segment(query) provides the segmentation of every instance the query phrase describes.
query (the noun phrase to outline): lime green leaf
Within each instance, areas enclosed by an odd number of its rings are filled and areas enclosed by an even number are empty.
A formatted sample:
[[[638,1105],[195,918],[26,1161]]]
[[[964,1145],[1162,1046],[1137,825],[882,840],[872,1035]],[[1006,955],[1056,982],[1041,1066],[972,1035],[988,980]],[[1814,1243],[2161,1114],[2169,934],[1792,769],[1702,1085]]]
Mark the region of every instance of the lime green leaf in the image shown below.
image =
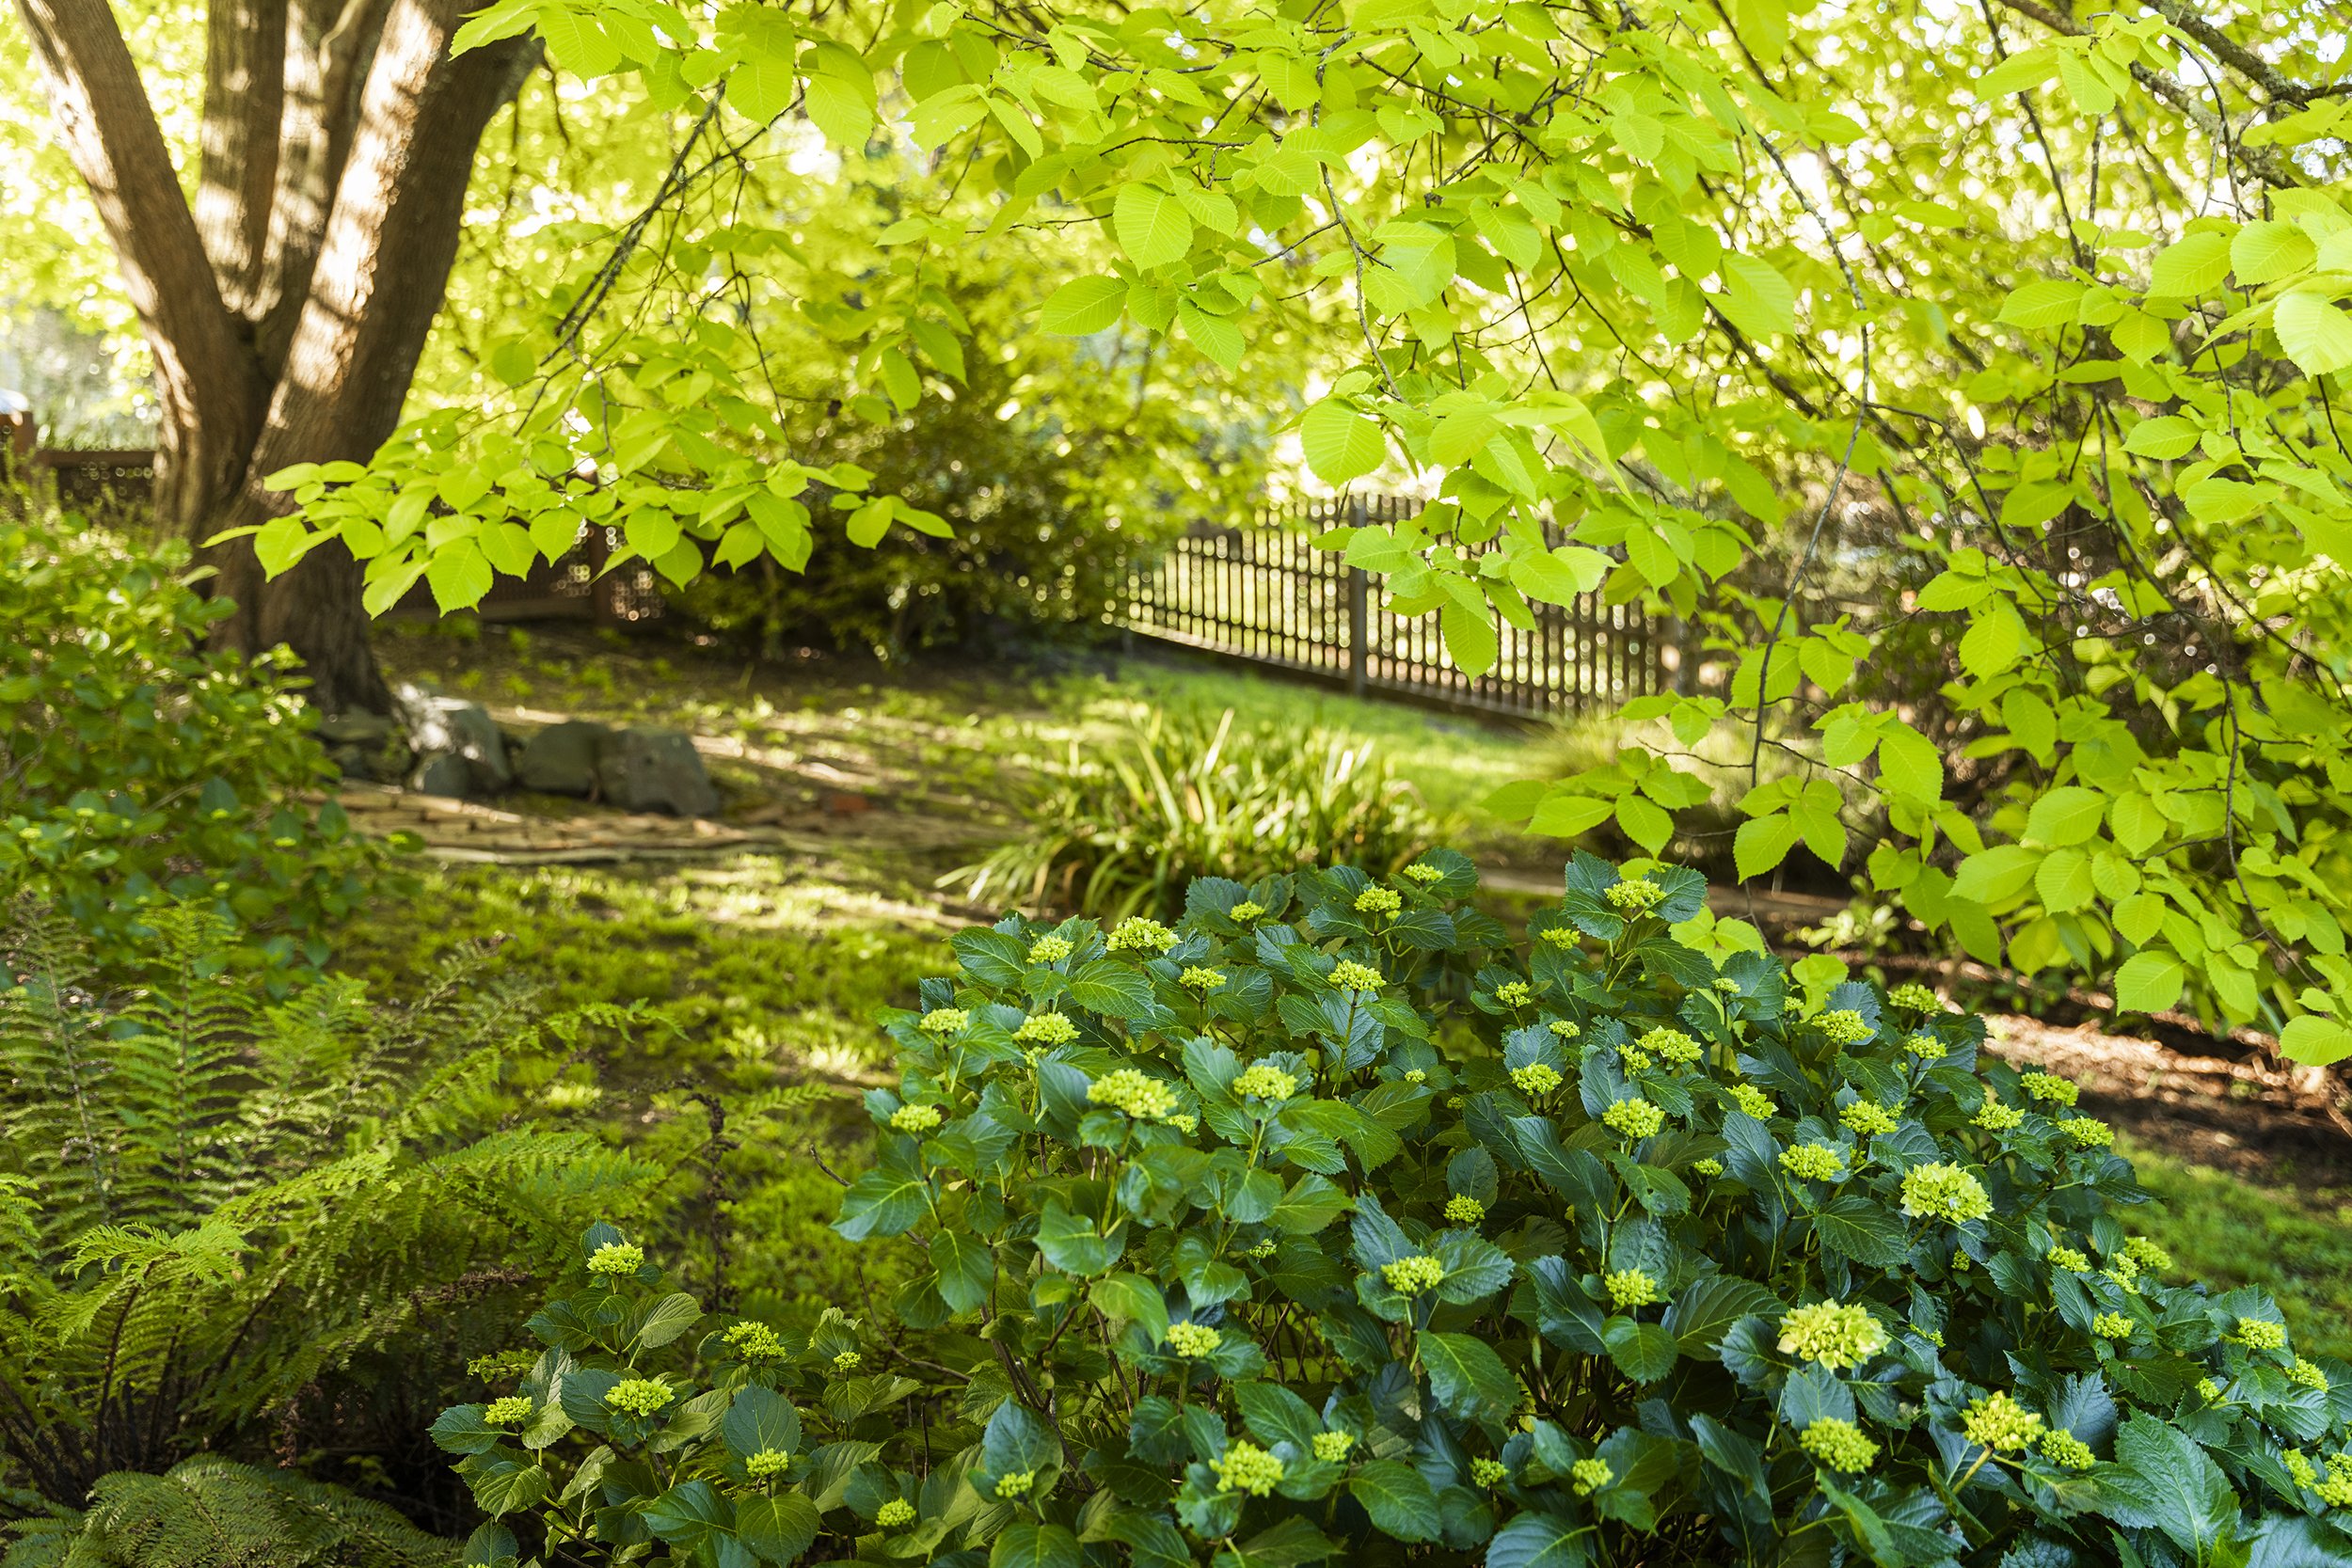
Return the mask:
[[[1379,422],[1342,401],[1327,398],[1309,408],[1301,423],[1301,442],[1308,464],[1319,480],[1339,487],[1377,469],[1387,457],[1387,447]]]
[[[2272,325],[2286,355],[2307,374],[2331,374],[2352,365],[2352,315],[2315,293],[2301,292],[2285,294],[2277,301]]]
[[[1721,264],[1728,289],[1719,303],[1725,315],[1748,337],[1761,339],[1794,331],[1795,289],[1778,270],[1762,260],[1736,253],[1725,253]]]
[[[2288,1059],[2312,1066],[2328,1066],[2352,1054],[2352,1030],[2340,1021],[2313,1014],[2306,1014],[2289,1021],[2280,1036],[2280,1051]]]
[[[2156,258],[2152,270],[2151,296],[2198,297],[2218,287],[2230,272],[2231,240],[2227,234],[2208,231],[2191,235],[2166,248]]]
[[[2053,847],[2081,844],[2097,832],[2106,811],[2106,796],[2082,786],[2070,785],[2054,788],[2034,801],[2028,816],[2026,835]]]
[[[1113,277],[1092,277],[1073,279],[1061,285],[1047,300],[1041,313],[1041,324],[1046,331],[1066,336],[1085,336],[1107,328],[1119,321],[1128,299],[1128,284]]]
[[[2247,223],[2232,240],[2230,250],[2232,267],[2241,286],[2249,287],[2271,282],[2309,267],[2316,256],[2312,241],[2296,225],[2284,221],[2262,220]]]
[[[1169,193],[1140,182],[1121,186],[1114,203],[1113,225],[1120,245],[1137,266],[1149,269],[1181,261],[1190,248],[1194,226],[1182,202]]]
[[[1449,599],[1440,609],[1440,626],[1450,660],[1467,675],[1474,677],[1491,671],[1499,656],[1499,637],[1491,614],[1483,604],[1474,609],[1457,599]]]
[[[2154,1014],[2171,1008],[2180,998],[2185,974],[2182,961],[2175,956],[2159,948],[2135,954],[2119,970],[2116,987],[2116,1005],[2120,1010]]]

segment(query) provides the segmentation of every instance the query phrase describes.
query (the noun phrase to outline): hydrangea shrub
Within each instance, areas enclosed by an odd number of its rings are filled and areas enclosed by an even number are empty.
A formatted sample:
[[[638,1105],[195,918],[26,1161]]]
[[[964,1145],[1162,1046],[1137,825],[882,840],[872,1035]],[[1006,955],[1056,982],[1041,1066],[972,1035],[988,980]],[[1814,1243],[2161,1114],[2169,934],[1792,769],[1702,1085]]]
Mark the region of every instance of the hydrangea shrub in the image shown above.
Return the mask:
[[[1886,994],[1817,958],[1789,970],[1711,922],[1696,874],[1579,857],[1520,948],[1470,902],[1475,875],[1460,855],[1432,851],[1383,883],[1345,866],[1257,884],[1196,881],[1179,925],[1004,922],[954,939],[958,971],[888,1020],[901,1077],[869,1096],[879,1159],[847,1192],[836,1229],[855,1243],[919,1249],[921,1276],[860,1323],[835,1310],[804,1335],[755,1321],[713,1326],[616,1232],[591,1235],[583,1284],[532,1321],[547,1349],[513,1394],[448,1413],[437,1429],[493,1514],[533,1513],[549,1560],[940,1560],[965,1568],[1278,1568],[1366,1555],[1513,1568],[1786,1562],[2027,1567],[2352,1562],[2352,1366],[2304,1359],[2269,1298],[2187,1283],[2127,1221],[2140,1190],[2069,1083],[1981,1055],[1984,1027],[1915,985]],[[483,1561],[520,1550],[504,1522],[476,1537]]]

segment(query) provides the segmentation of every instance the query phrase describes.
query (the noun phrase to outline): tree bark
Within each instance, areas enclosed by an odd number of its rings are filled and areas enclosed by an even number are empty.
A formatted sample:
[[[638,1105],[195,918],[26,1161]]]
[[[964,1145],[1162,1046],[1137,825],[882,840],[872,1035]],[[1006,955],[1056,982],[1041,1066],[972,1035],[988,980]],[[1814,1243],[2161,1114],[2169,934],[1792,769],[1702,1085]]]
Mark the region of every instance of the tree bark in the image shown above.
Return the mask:
[[[456,253],[475,150],[491,117],[512,97],[537,54],[535,40],[513,39],[453,59],[447,53],[464,0],[211,0],[200,173],[194,210],[183,197],[149,101],[107,0],[18,0],[67,150],[96,201],[153,355],[161,410],[155,495],[158,522],[189,537],[237,610],[215,626],[216,642],[251,653],[283,642],[304,660],[319,707],[388,709],[390,697],[370,650],[358,564],[337,544],[321,548],[275,581],[264,578],[246,540],[205,546],[217,532],[281,514],[290,503],[263,487],[268,474],[295,463],[366,459],[393,432]]]

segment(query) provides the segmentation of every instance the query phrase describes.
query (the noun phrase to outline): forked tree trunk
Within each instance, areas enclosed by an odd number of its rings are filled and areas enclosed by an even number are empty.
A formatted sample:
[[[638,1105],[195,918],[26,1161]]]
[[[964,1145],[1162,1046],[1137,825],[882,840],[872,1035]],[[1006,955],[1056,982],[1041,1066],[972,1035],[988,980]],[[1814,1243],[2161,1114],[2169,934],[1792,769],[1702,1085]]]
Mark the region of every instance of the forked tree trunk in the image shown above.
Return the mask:
[[[214,0],[208,12],[201,174],[193,208],[183,198],[153,113],[107,0],[18,0],[67,150],[95,198],[152,352],[161,414],[155,494],[159,522],[190,537],[238,610],[215,631],[220,643],[250,653],[283,642],[303,658],[322,709],[387,708],[390,700],[370,648],[358,564],[338,546],[324,546],[277,580],[266,580],[245,540],[201,549],[219,531],[265,519],[289,504],[262,482],[289,464],[367,458],[393,430],[455,255],[475,149],[490,118],[510,99],[537,53],[534,40],[516,38],[452,60],[448,42],[466,8],[461,0]]]

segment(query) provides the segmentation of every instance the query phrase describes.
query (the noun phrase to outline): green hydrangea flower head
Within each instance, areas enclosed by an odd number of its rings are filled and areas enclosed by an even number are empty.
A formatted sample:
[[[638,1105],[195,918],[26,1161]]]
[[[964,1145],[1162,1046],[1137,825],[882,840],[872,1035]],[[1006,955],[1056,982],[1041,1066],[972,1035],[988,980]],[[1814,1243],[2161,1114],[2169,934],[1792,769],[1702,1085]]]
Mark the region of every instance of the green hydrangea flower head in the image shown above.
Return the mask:
[[[884,1501],[876,1512],[875,1520],[877,1527],[885,1529],[898,1528],[913,1522],[916,1516],[916,1511],[912,1503],[905,1499],[894,1497]]]
[[[1049,935],[1034,942],[1028,951],[1027,958],[1030,964],[1036,966],[1046,966],[1068,959],[1074,950],[1073,943],[1067,939],[1058,935]]]
[[[1222,1343],[1221,1331],[1215,1326],[1192,1322],[1182,1322],[1169,1324],[1168,1341],[1173,1351],[1180,1356],[1196,1359],[1205,1357],[1214,1353]]]
[[[1987,1131],[2001,1132],[2013,1130],[2023,1124],[2025,1114],[2023,1110],[2006,1105],[1992,1096],[1988,1089],[1987,1099],[1972,1119],[1973,1124]]]
[[[1646,914],[1667,896],[1663,888],[1645,879],[1629,879],[1618,881],[1604,890],[1603,897],[1613,909],[1633,915]]]
[[[1474,1226],[1485,1219],[1486,1206],[1480,1199],[1465,1195],[1454,1195],[1448,1199],[1443,1211],[1443,1217],[1454,1224]]]
[[[1915,1217],[1938,1219],[1953,1225],[1963,1225],[1988,1216],[1993,1209],[1989,1196],[1975,1175],[1953,1164],[1939,1162],[1917,1165],[1904,1175],[1901,1184],[1904,1213]]]
[[[1574,949],[1579,945],[1580,934],[1573,926],[1556,926],[1539,932],[1540,940],[1563,950]]]
[[[1856,1044],[1868,1038],[1873,1032],[1872,1028],[1858,1011],[1851,1009],[1834,1009],[1823,1012],[1817,1021],[1817,1025],[1831,1043],[1837,1046]]]
[[[2312,1487],[2317,1480],[2317,1471],[2306,1455],[2298,1449],[2284,1450],[2281,1456],[2283,1465],[2297,1486],[2306,1488]]]
[[[1508,1479],[1509,1468],[1501,1462],[1491,1458],[1481,1457],[1471,1460],[1470,1471],[1473,1484],[1485,1489],[1490,1489],[1499,1485]]]
[[[2093,1333],[2102,1338],[2118,1340],[2129,1340],[2134,1335],[2134,1325],[2130,1318],[2122,1314],[2109,1311],[2095,1315],[2091,1325]]]
[[[2031,1099],[2043,1102],[2073,1106],[2077,1102],[2079,1092],[2078,1086],[2062,1077],[2035,1070],[2021,1076],[2021,1085]]]
[[[1221,989],[1228,984],[1228,978],[1223,972],[1215,968],[1196,965],[1184,968],[1179,977],[1180,986],[1203,995]]]
[[[1311,1443],[1313,1457],[1319,1462],[1334,1464],[1343,1463],[1355,1441],[1352,1434],[1344,1432],[1329,1431],[1312,1434]]]
[[[723,1334],[723,1342],[743,1359],[753,1361],[767,1361],[780,1359],[786,1354],[785,1347],[773,1329],[768,1323],[747,1320],[730,1325]]]
[[[1297,1081],[1295,1075],[1262,1062],[1246,1069],[1234,1078],[1231,1085],[1232,1092],[1238,1096],[1279,1101],[1288,1099],[1297,1091]]]
[[[611,1409],[641,1418],[653,1416],[667,1406],[673,1398],[670,1387],[660,1380],[632,1378],[616,1383],[604,1396],[604,1402]]]
[[[2197,1388],[2200,1398],[2208,1404],[2222,1402],[2224,1391],[2219,1384],[2210,1376],[2200,1379]]]
[[[1434,865],[1417,862],[1403,868],[1399,874],[1421,885],[1428,886],[1443,879],[1445,874],[1442,869]]]
[[[1278,1243],[1270,1238],[1262,1241],[1242,1251],[1240,1257],[1250,1259],[1261,1259],[1274,1256],[1278,1249]]]
[[[1796,1307],[1783,1315],[1778,1350],[1837,1371],[1860,1367],[1887,1347],[1890,1339],[1885,1329],[1865,1307],[1824,1301]]]
[[[1761,1091],[1745,1082],[1730,1085],[1730,1093],[1739,1110],[1757,1121],[1768,1121],[1779,1113],[1776,1103]]]
[[[1329,982],[1336,990],[1359,992],[1378,991],[1387,982],[1377,970],[1355,960],[1342,960],[1336,964],[1329,976]]]
[[[1998,1451],[2013,1451],[2026,1448],[2037,1438],[2043,1427],[2042,1417],[2023,1407],[2003,1390],[1972,1400],[1963,1416],[1963,1432],[1972,1443]]]
[[[1666,1116],[1661,1108],[1645,1099],[1631,1098],[1614,1101],[1604,1110],[1601,1120],[1611,1129],[1629,1138],[1639,1139],[1653,1136],[1662,1129]]]
[[[1657,1303],[1662,1299],[1656,1282],[1648,1273],[1636,1267],[1610,1272],[1604,1275],[1602,1283],[1614,1307],[1620,1312]]]
[[[1841,1108],[1840,1119],[1847,1128],[1862,1136],[1880,1136],[1893,1133],[1900,1126],[1900,1117],[1894,1112],[1868,1101],[1857,1100]]]
[[[1692,1168],[1695,1174],[1703,1177],[1713,1178],[1721,1177],[1724,1173],[1724,1168],[1721,1161],[1708,1156],[1693,1162]]]
[[[1904,1038],[1903,1047],[1907,1053],[1922,1061],[1939,1060],[1947,1056],[1947,1049],[1942,1042],[1931,1036],[1922,1033],[1915,1033]]]
[[[1679,1065],[1687,1065],[1697,1062],[1703,1054],[1703,1049],[1697,1041],[1683,1031],[1668,1027],[1659,1027],[1646,1032],[1637,1043],[1640,1049]]]
[[[2328,1476],[2312,1489],[2324,1502],[2334,1508],[2352,1508],[2352,1453],[2341,1452],[2327,1457]]]
[[[1824,1417],[1809,1424],[1800,1435],[1800,1444],[1805,1452],[1826,1467],[1845,1473],[1861,1473],[1870,1468],[1879,1453],[1879,1445],[1861,1432],[1853,1422],[1839,1418]]]
[[[1157,920],[1140,916],[1130,916],[1120,922],[1105,941],[1110,951],[1140,950],[1164,953],[1177,944],[1179,940],[1177,933]]]
[[[1579,1496],[1587,1496],[1610,1484],[1614,1479],[1613,1470],[1606,1461],[1597,1457],[1574,1462],[1570,1467],[1569,1478],[1572,1490]]]
[[[1780,1153],[1779,1162],[1783,1167],[1801,1179],[1814,1180],[1836,1180],[1845,1173],[1842,1156],[1836,1148],[1817,1143],[1809,1143],[1793,1147]]]
[[[1711,989],[1721,996],[1736,996],[1740,994],[1740,989],[1738,981],[1727,976],[1719,977],[1711,983]]]
[[[2286,1341],[2286,1331],[2282,1323],[2242,1317],[2238,1319],[2236,1338],[2250,1349],[2266,1352],[2283,1349]]]
[[[911,1133],[919,1133],[937,1128],[943,1122],[944,1115],[940,1107],[930,1104],[909,1104],[898,1107],[890,1117],[890,1125],[895,1131]]]
[[[2285,1373],[2290,1381],[2322,1393],[2329,1392],[2330,1385],[2325,1371],[2310,1360],[2298,1356]]]
[[[1013,1039],[1022,1042],[1038,1042],[1043,1045],[1055,1047],[1070,1044],[1078,1038],[1078,1030],[1071,1019],[1057,1011],[1030,1015],[1015,1029]]]
[[[2060,1118],[2056,1125],[2079,1146],[2085,1148],[2111,1147],[2114,1141],[2114,1132],[2109,1125],[2096,1118],[2085,1117]]]
[[[587,1261],[587,1270],[591,1275],[607,1277],[634,1276],[645,1261],[642,1248],[632,1243],[615,1242],[603,1243],[596,1248]]]
[[[1198,1117],[1190,1114],[1180,1113],[1169,1115],[1164,1118],[1166,1125],[1189,1137],[1198,1131]]]
[[[485,1425],[495,1428],[516,1425],[527,1419],[532,1414],[532,1402],[529,1398],[517,1395],[504,1397],[492,1401],[484,1408],[482,1419]]]
[[[1088,1098],[1090,1102],[1110,1106],[1139,1121],[1159,1120],[1174,1111],[1179,1101],[1175,1090],[1168,1084],[1131,1067],[1112,1070],[1089,1085]]]
[[[1434,1289],[1443,1280],[1445,1272],[1442,1263],[1433,1256],[1418,1255],[1395,1259],[1382,1266],[1382,1275],[1391,1290],[1401,1295],[1413,1296]]]
[[[2175,1265],[2170,1254],[2158,1243],[2144,1236],[2133,1236],[2126,1241],[2123,1256],[2138,1267],[2160,1273],[2171,1271]]]
[[[1565,1020],[1555,1020],[1549,1022],[1547,1026],[1554,1035],[1564,1039],[1575,1039],[1581,1036],[1581,1026],[1573,1022]]]
[[[2091,1272],[2090,1260],[2079,1250],[2064,1246],[2053,1246],[2045,1257],[2053,1266],[2076,1275],[2086,1275]]]
[[[1407,1070],[1404,1075],[1403,1081],[1410,1085],[1419,1085],[1427,1083],[1427,1074],[1425,1070],[1421,1069],[1413,1069]]]
[[[2097,1458],[2090,1447],[2065,1429],[2053,1428],[2042,1433],[2039,1446],[2042,1453],[2054,1463],[2071,1470],[2085,1471],[2093,1467]]]
[[[1264,907],[1253,900],[1246,900],[1234,905],[1228,912],[1228,917],[1237,923],[1244,924],[1256,920],[1266,912]]]
[[[1617,1047],[1617,1054],[1625,1071],[1631,1075],[1648,1071],[1654,1065],[1653,1057],[1637,1043],[1627,1043]]]
[[[1891,1005],[1904,1010],[1924,1014],[1939,1012],[1942,1007],[1941,1000],[1931,989],[1915,981],[1896,987],[1889,994],[1888,999]]]
[[[1035,1473],[1031,1469],[1005,1474],[998,1478],[995,1488],[996,1495],[999,1498],[1009,1499],[1026,1496],[1032,1491],[1035,1481]]]
[[[837,1373],[846,1374],[854,1370],[862,1364],[862,1353],[854,1348],[837,1353],[832,1359],[832,1365]]]
[[[1534,993],[1530,985],[1523,981],[1514,980],[1503,983],[1498,987],[1494,994],[1498,1003],[1504,1006],[1516,1009],[1531,1006],[1534,1001]]]
[[[963,1009],[949,1007],[932,1009],[922,1016],[917,1026],[923,1033],[938,1037],[951,1037],[963,1031],[969,1025],[969,1013]]]
[[[1544,1063],[1534,1063],[1511,1069],[1509,1076],[1512,1083],[1521,1093],[1538,1100],[1557,1090],[1564,1081],[1562,1075],[1554,1069]]]
[[[1357,912],[1369,914],[1378,918],[1393,918],[1402,909],[1402,895],[1394,889],[1373,885],[1360,892],[1353,902]]]
[[[789,1455],[773,1449],[764,1449],[746,1457],[745,1462],[746,1472],[752,1481],[764,1481],[785,1473],[790,1466]]]
[[[1234,1439],[1223,1456],[1210,1461],[1210,1467],[1217,1477],[1220,1491],[1237,1491],[1258,1497],[1266,1496],[1283,1479],[1284,1467],[1280,1460],[1266,1450],[1246,1440]]]

